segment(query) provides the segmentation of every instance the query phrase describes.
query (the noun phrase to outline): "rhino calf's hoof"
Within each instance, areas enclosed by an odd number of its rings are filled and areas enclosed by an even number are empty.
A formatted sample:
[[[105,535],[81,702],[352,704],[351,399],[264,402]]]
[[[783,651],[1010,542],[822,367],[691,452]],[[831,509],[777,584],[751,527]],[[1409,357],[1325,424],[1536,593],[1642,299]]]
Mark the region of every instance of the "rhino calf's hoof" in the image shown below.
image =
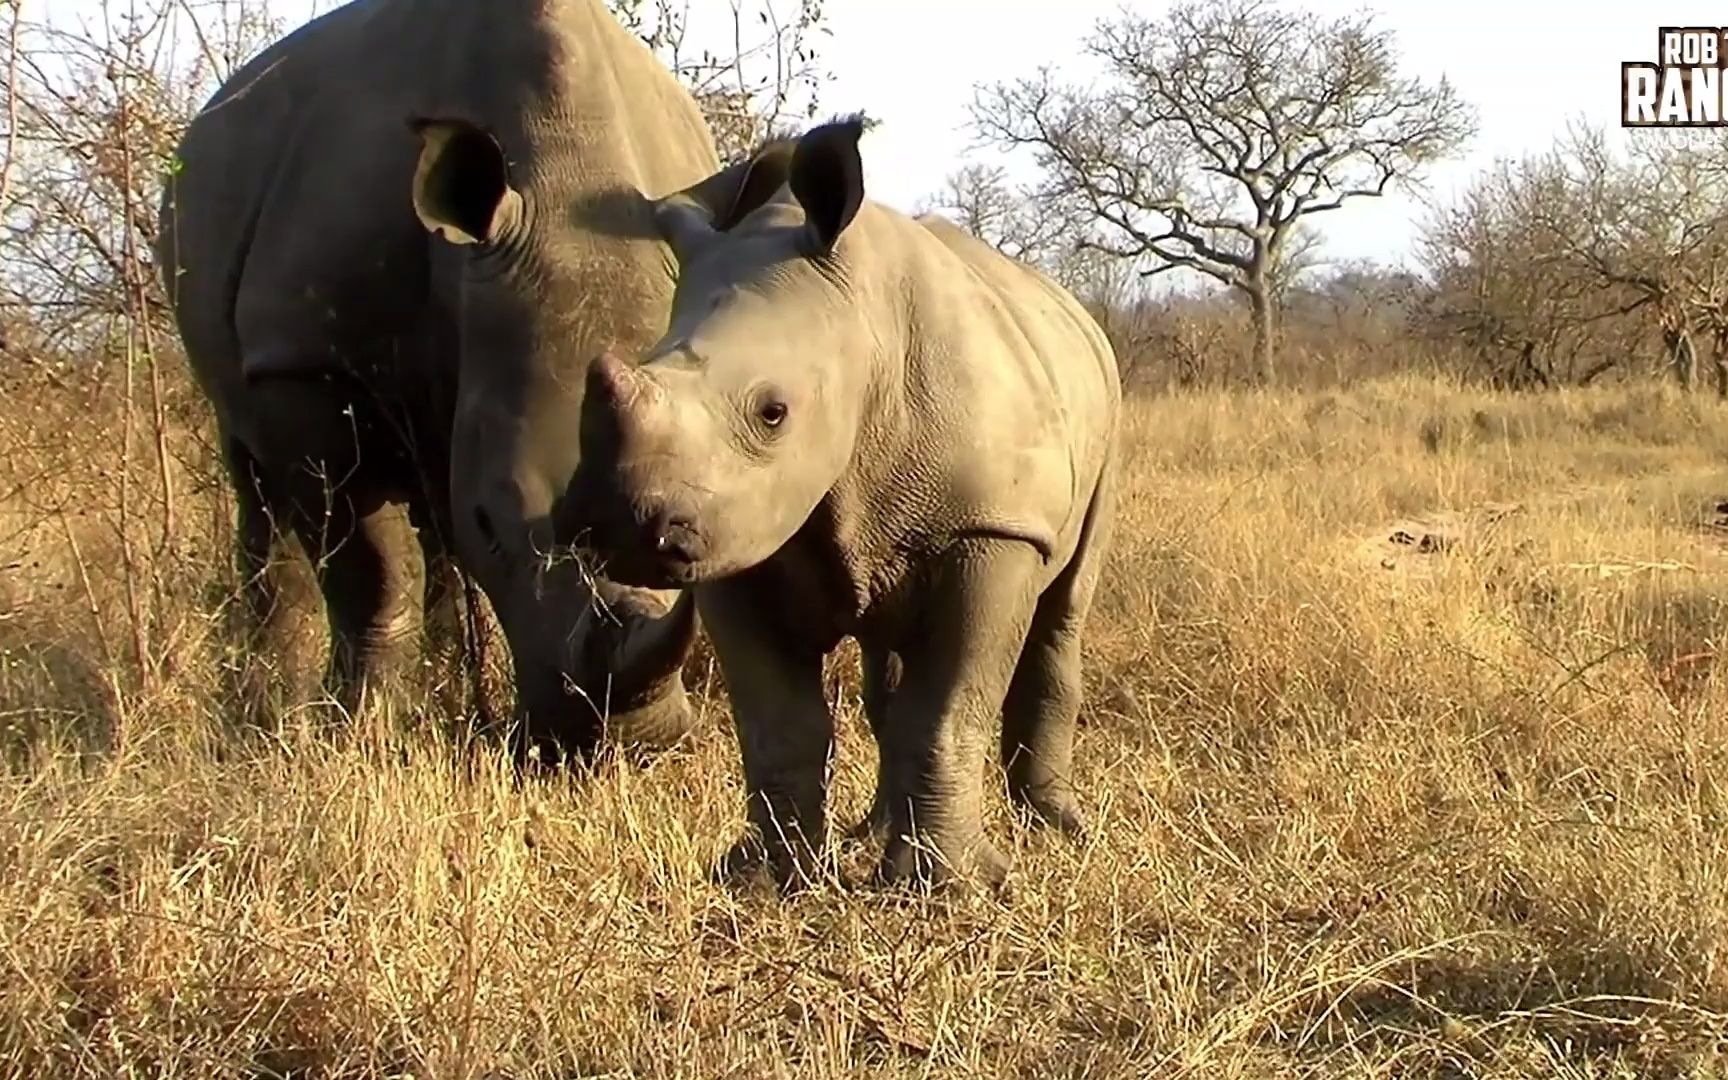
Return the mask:
[[[715,866],[712,877],[716,884],[737,888],[764,874],[782,895],[790,895],[812,888],[833,872],[831,861],[804,842],[767,844],[753,831],[733,843]]]
[[[890,826],[886,811],[874,808],[845,831],[845,838],[853,842],[884,844],[888,838]]]
[[[1064,838],[1083,845],[1089,839],[1089,831],[1085,818],[1074,796],[1067,792],[1044,792],[1022,791],[1013,793],[1014,802],[1033,823],[1056,829]]]
[[[944,890],[967,885],[980,886],[993,895],[1004,896],[1010,861],[986,838],[980,836],[967,845],[941,844],[933,852],[928,844],[913,844],[901,836],[891,839],[884,851],[875,878],[878,884],[888,886],[912,885]]]

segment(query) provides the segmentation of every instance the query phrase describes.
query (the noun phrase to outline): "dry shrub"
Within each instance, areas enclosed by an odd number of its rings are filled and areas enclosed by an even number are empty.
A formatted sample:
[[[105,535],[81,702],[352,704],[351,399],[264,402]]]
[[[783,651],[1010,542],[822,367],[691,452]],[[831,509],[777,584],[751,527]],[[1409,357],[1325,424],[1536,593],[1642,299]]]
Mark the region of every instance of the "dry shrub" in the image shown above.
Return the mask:
[[[692,743],[644,768],[613,766],[592,779],[514,782],[497,748],[380,710],[326,732],[308,722],[265,731],[235,724],[221,603],[232,594],[224,502],[194,412],[175,429],[180,531],[158,550],[147,513],[134,526],[136,572],[152,581],[150,649],[172,654],[148,679],[133,668],[116,518],[117,446],[101,392],[77,386],[12,388],[0,429],[1,693],[8,761],[0,789],[0,1072],[20,1076],[516,1076],[1143,1075],[1675,1076],[1719,1073],[1728,1021],[1728,686],[1722,654],[1728,555],[1704,518],[1725,493],[1728,413],[1670,392],[1612,389],[1501,397],[1409,377],[1326,394],[1192,392],[1131,403],[1125,489],[1112,564],[1092,625],[1080,776],[1096,839],[1076,848],[1012,825],[997,798],[991,827],[1017,856],[1009,901],[925,900],[833,884],[790,902],[710,885],[705,872],[740,820],[736,751],[715,685]],[[842,826],[863,810],[874,768],[848,652],[830,680],[843,724],[835,814]]]
[[[1364,380],[1414,374],[1465,376],[1484,381],[1474,359],[1448,342],[1427,339],[1407,332],[1400,293],[1385,295],[1331,297],[1323,291],[1302,292],[1280,313],[1278,386],[1309,391],[1350,387]],[[1243,387],[1253,385],[1250,360],[1254,336],[1240,305],[1216,293],[1208,295],[1179,294],[1157,300],[1092,299],[1090,305],[1113,345],[1125,382],[1136,392]],[[1402,279],[1386,275],[1394,283],[1402,287]]]

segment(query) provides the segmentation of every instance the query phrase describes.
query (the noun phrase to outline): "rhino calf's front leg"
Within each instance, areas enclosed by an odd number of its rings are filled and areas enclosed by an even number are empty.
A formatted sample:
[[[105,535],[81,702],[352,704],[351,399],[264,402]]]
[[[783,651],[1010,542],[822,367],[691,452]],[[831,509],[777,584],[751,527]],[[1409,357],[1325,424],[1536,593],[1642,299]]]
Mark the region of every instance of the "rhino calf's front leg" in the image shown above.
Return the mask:
[[[901,677],[902,665],[900,657],[889,650],[866,647],[862,649],[862,687],[863,709],[873,738],[880,751],[889,703]],[[891,782],[887,772],[888,760],[879,753],[876,786],[870,807],[865,816],[848,830],[848,835],[857,840],[872,840],[878,844],[886,842],[890,821],[888,798]]]
[[[910,879],[936,884],[969,877],[995,888],[1005,880],[1009,862],[982,833],[982,765],[986,740],[1001,707],[1032,618],[1041,561],[1037,550],[1022,541],[966,540],[949,550],[922,584],[921,603],[901,649],[902,676],[887,704],[881,735],[883,798],[889,814],[889,837],[877,876],[886,881]]]
[[[732,706],[746,784],[748,825],[746,835],[728,851],[719,869],[723,877],[736,879],[765,865],[783,891],[813,882],[825,857],[825,809],[828,767],[834,744],[834,722],[822,686],[822,654],[757,614],[760,599],[744,581],[728,581],[698,587],[698,610],[718,660]]]

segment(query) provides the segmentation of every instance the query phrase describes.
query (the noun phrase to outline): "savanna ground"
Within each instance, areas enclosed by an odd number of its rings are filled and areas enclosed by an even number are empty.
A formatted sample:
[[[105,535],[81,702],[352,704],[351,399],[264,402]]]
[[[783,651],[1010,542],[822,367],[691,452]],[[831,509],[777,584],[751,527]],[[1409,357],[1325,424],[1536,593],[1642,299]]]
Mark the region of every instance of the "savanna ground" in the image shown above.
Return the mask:
[[[1081,848],[1012,825],[998,796],[990,828],[1016,857],[1007,901],[824,888],[787,902],[709,884],[706,869],[740,824],[740,778],[724,703],[704,655],[691,663],[707,702],[696,738],[649,765],[517,786],[498,749],[423,707],[371,713],[331,731],[295,718],[270,731],[239,724],[232,703],[228,507],[195,404],[170,392],[159,446],[144,408],[128,455],[115,388],[11,384],[0,418],[0,1073],[17,1077],[1138,1076],[1725,1077],[1728,1061],[1728,522],[1712,520],[1728,491],[1728,406],[1640,384],[1512,397],[1406,376],[1332,392],[1188,392],[1134,400],[1127,432],[1128,478],[1111,568],[1090,628],[1089,693],[1076,766],[1096,835]],[[830,679],[843,721],[834,815],[842,826],[862,811],[874,767],[849,653]],[[174,463],[166,503],[157,456]]]

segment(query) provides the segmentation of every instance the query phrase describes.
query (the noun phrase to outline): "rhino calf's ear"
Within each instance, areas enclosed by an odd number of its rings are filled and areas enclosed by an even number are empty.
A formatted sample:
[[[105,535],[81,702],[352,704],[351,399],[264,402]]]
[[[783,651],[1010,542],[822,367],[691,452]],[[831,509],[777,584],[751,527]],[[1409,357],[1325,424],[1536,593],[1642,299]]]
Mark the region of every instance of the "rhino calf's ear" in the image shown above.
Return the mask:
[[[510,185],[508,166],[503,148],[492,134],[470,121],[415,117],[408,124],[420,139],[420,153],[413,181],[413,203],[417,217],[428,230],[455,244],[472,244],[492,241],[519,204],[520,196]]]
[[[805,212],[813,246],[820,255],[830,252],[861,206],[864,194],[863,171],[858,146],[865,124],[863,116],[854,116],[814,127],[800,138],[792,156],[789,179],[791,191]]]
[[[766,203],[788,179],[796,144],[789,140],[778,140],[760,147],[742,169],[742,174],[722,198],[728,197],[724,210],[718,212],[714,223],[716,230],[727,231],[734,227],[744,218]]]
[[[715,234],[733,229],[742,219],[766,203],[787,180],[795,142],[783,139],[768,142],[747,160],[733,164],[695,184],[652,203],[656,227],[680,260],[686,259]]]

